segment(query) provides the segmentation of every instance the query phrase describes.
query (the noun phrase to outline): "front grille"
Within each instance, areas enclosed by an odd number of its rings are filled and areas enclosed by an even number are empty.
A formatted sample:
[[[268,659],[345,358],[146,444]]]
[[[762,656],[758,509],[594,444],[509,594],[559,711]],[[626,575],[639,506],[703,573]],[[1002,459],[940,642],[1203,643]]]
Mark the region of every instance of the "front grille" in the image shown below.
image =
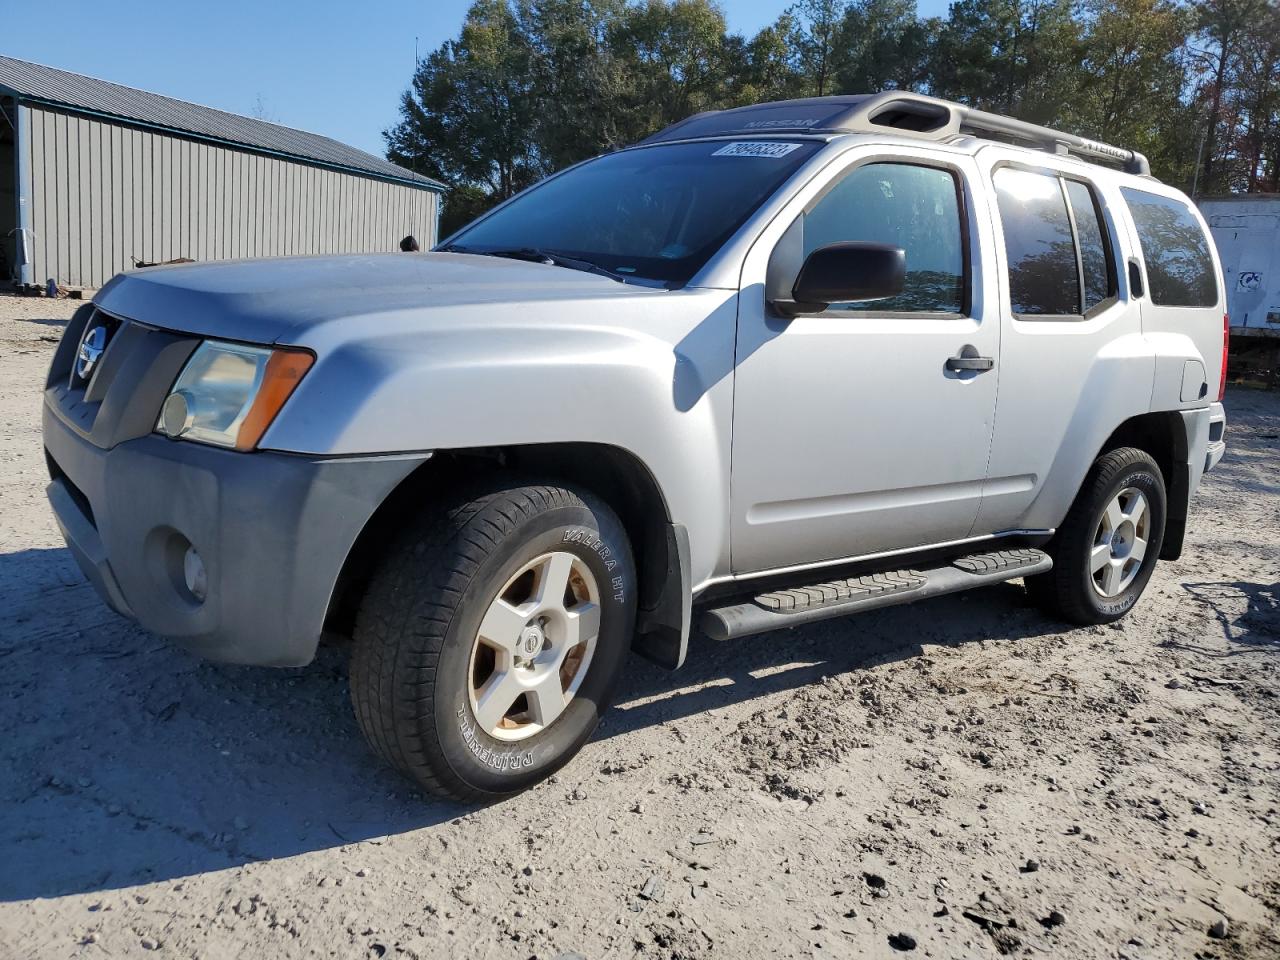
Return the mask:
[[[123,323],[121,319],[95,308],[80,336],[75,354],[72,360],[69,384],[71,390],[88,390],[100,371],[107,367],[107,352],[112,346]]]
[[[46,388],[46,400],[63,423],[94,445],[107,450],[121,442],[150,434],[154,428],[163,400],[183,366],[199,342],[197,338],[165,331],[94,309],[72,319],[57,352]],[[85,339],[96,328],[105,331],[94,345],[92,369],[82,372],[78,368]]]

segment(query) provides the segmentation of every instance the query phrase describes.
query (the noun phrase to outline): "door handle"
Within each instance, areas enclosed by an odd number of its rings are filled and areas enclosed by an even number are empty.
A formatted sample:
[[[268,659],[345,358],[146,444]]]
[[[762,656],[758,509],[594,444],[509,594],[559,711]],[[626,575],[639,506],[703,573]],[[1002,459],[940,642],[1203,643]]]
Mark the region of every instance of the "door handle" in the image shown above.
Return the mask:
[[[994,359],[989,357],[972,357],[959,356],[949,358],[946,362],[947,369],[955,372],[966,371],[986,371],[994,368]]]

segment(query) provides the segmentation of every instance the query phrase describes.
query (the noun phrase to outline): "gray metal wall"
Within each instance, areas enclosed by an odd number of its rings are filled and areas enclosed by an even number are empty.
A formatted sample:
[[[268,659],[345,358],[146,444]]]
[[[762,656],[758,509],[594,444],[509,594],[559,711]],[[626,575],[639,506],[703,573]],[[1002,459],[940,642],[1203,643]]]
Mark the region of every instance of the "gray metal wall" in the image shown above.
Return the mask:
[[[331,170],[91,118],[30,106],[20,111],[18,149],[25,154],[28,183],[23,185],[30,209],[28,226],[35,234],[31,252],[33,281],[40,283],[51,277],[71,286],[99,287],[115,273],[133,266],[132,258],[156,261],[185,257],[200,260],[321,253],[396,251],[403,236],[413,234],[425,250],[435,242],[437,194],[433,191]]]

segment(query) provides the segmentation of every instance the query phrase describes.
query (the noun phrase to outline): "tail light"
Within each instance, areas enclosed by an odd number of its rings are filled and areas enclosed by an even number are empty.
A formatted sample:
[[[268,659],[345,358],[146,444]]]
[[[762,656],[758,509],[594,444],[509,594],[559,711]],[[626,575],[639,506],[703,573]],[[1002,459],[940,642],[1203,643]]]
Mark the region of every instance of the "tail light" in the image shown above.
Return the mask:
[[[1222,402],[1224,398],[1227,381],[1227,369],[1229,349],[1229,315],[1224,313],[1223,339],[1219,393],[1217,398],[1218,402]]]

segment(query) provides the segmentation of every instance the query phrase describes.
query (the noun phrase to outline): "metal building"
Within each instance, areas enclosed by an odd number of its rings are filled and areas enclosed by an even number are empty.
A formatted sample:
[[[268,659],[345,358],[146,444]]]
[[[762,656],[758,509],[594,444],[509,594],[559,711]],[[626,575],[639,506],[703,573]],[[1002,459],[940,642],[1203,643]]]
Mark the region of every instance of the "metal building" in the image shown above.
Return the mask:
[[[6,57],[0,56],[0,277],[41,284],[51,277],[63,285],[96,287],[137,261],[156,262],[186,257],[196,261],[246,257],[397,250],[402,237],[412,234],[426,250],[436,239],[441,183],[329,138]]]

